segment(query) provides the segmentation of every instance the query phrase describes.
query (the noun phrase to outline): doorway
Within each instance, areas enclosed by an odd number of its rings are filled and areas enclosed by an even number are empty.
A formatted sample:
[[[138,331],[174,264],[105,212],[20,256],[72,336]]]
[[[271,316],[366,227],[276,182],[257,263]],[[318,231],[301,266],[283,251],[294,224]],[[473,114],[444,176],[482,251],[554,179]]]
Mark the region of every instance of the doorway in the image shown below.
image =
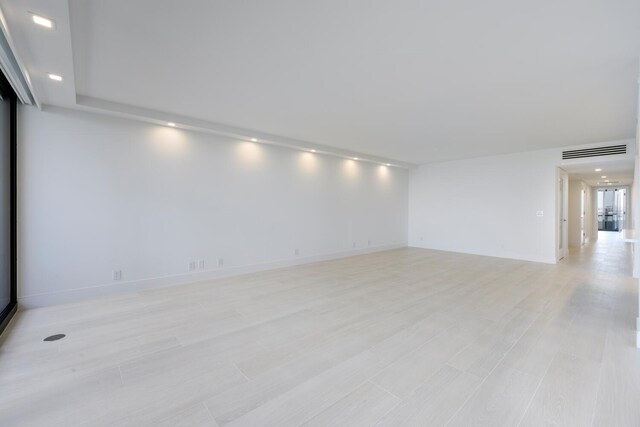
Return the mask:
[[[627,208],[628,201],[627,200],[628,192],[626,188],[606,188],[597,190],[597,207],[598,231],[611,231],[615,232],[623,230],[626,224]]]

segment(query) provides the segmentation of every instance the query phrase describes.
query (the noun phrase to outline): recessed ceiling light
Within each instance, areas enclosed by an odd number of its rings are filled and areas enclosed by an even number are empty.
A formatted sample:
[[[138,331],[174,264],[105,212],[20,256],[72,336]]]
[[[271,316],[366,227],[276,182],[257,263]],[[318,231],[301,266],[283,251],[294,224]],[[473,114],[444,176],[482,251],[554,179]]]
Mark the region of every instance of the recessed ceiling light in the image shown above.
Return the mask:
[[[353,160],[359,160],[359,158],[358,157],[354,157]]]
[[[50,19],[38,15],[32,14],[32,19],[34,23],[47,28],[53,28],[53,21]]]
[[[258,140],[255,138],[254,138],[249,139],[253,142],[257,142]]]
[[[602,176],[600,177],[602,178],[606,178],[608,177],[604,175]]]
[[[309,150],[313,153],[316,153],[316,150],[314,149]]]
[[[63,80],[62,76],[54,74],[49,73],[48,75],[49,79],[60,82]]]
[[[392,164],[388,163],[385,165],[390,167],[391,165]]]
[[[175,127],[177,125],[173,122],[168,122],[167,125],[171,127]]]
[[[598,172],[602,171],[602,169],[600,168],[596,168],[595,171]]]

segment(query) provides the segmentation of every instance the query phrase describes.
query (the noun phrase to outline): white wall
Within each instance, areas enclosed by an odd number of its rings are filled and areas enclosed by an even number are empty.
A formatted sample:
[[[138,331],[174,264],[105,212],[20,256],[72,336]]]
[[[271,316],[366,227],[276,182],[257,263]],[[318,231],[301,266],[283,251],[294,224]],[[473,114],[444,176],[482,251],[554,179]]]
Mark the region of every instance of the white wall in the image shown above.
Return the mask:
[[[555,176],[559,158],[559,150],[541,151],[437,163],[424,165],[411,172],[409,204],[409,246],[553,263],[555,262]],[[544,216],[537,216],[537,211],[542,211]]]
[[[407,245],[408,170],[247,142],[123,119],[54,108],[43,112],[31,107],[21,107],[19,127],[19,219],[19,297],[23,306],[35,306],[93,297],[117,291],[151,287],[352,254],[364,251]],[[188,271],[188,262],[205,260],[205,268],[193,274]],[[113,281],[113,270],[122,270],[122,281]],[[216,266],[219,258],[224,259],[224,268]]]

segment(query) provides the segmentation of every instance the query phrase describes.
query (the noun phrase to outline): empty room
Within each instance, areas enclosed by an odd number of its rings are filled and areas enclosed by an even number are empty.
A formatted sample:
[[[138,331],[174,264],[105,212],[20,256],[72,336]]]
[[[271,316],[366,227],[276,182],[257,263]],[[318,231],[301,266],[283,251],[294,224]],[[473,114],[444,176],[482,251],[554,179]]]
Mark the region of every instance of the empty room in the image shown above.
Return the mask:
[[[640,193],[638,110],[640,66],[640,4],[639,0],[509,1],[108,0],[0,0],[0,427],[189,426],[640,426],[640,397]]]

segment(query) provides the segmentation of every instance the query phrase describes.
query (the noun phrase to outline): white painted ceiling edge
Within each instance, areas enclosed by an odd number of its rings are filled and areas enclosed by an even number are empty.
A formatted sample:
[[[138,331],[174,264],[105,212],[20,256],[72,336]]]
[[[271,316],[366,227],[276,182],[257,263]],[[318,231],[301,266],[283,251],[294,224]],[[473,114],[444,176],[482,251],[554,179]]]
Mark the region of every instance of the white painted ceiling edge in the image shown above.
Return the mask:
[[[8,32],[14,45],[15,54],[25,66],[27,78],[31,83],[33,94],[37,105],[42,108],[48,105],[113,115],[160,124],[175,122],[178,126],[193,130],[229,136],[243,140],[255,138],[261,141],[301,150],[314,150],[343,157],[356,157],[374,162],[409,168],[421,163],[429,163],[419,156],[415,156],[416,162],[401,162],[392,157],[370,155],[363,151],[357,151],[321,144],[312,143],[301,139],[283,137],[277,134],[257,130],[245,127],[224,125],[210,120],[196,119],[192,116],[178,115],[164,111],[138,107],[128,103],[114,102],[92,96],[88,96],[78,93],[76,80],[77,52],[74,50],[70,14],[71,9],[69,0],[0,0],[0,6],[6,18]],[[522,149],[522,144],[516,144],[501,152],[489,152],[479,154],[478,150],[464,154],[464,146],[475,142],[466,140],[460,140],[460,158],[472,158],[526,151],[535,151],[553,148],[542,143],[531,149]],[[51,31],[35,27],[30,20],[29,12],[40,13],[55,20],[55,30]],[[50,71],[65,76],[63,84],[52,83],[45,77]],[[452,160],[457,158],[438,159],[435,155],[433,162]],[[569,139],[565,146],[578,146]],[[618,16],[612,13],[607,19],[615,20]],[[605,144],[592,141],[587,146]]]
[[[274,145],[302,151],[312,151],[321,154],[330,155],[352,159],[356,158],[360,161],[383,164],[387,166],[406,168],[411,168],[417,165],[390,159],[384,158],[309,142],[302,141],[271,134],[211,122],[194,118],[117,103],[81,95],[77,95],[76,107],[78,109],[133,119],[165,126],[170,122],[175,123],[175,127],[195,131],[231,137],[245,141],[253,141],[265,144]]]

